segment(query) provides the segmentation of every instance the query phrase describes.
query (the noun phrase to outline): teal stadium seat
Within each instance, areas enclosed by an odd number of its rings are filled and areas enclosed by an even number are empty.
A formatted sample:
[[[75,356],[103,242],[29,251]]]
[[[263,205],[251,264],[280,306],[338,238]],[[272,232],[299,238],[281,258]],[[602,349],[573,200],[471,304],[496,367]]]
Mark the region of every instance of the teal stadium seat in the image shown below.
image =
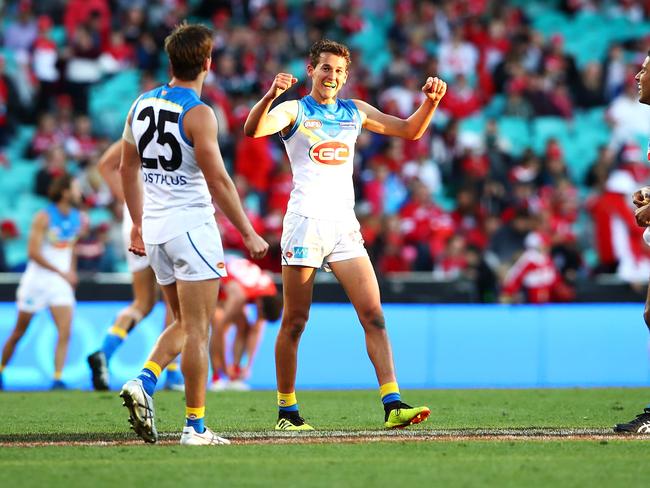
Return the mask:
[[[516,156],[522,154],[527,148],[531,146],[531,140],[530,123],[524,118],[512,116],[502,116],[497,121],[497,127],[499,136],[508,142],[511,148],[512,154]]]

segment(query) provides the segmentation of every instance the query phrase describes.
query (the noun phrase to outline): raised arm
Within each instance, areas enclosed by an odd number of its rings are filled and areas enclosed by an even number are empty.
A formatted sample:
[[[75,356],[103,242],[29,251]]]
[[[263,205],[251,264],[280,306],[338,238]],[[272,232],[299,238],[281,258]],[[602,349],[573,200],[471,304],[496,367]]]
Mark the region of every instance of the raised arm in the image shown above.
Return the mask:
[[[250,112],[244,124],[244,131],[247,136],[252,137],[261,137],[277,133],[291,126],[294,122],[297,115],[297,103],[295,100],[283,102],[269,112],[270,107],[275,100],[294,84],[298,81],[293,75],[285,73],[279,73],[275,78],[270,88],[260,101],[257,102]]]
[[[184,127],[188,136],[193,143],[197,163],[202,171],[213,199],[241,234],[247,248],[253,258],[258,259],[264,256],[268,249],[268,244],[254,230],[243,209],[235,186],[225,168],[217,141],[217,122],[213,111],[207,105],[200,105],[191,109],[184,118]]]
[[[440,101],[446,92],[447,84],[442,79],[429,77],[421,91],[427,96],[419,108],[407,119],[403,119],[386,114],[366,102],[357,99],[353,100],[363,118],[363,126],[372,132],[414,140],[419,139],[424,133],[428,127],[431,119]]]
[[[124,193],[122,187],[120,172],[121,146],[121,139],[108,146],[110,147],[104,152],[99,161],[98,166],[98,170],[106,182],[115,200],[122,202],[124,201]]]

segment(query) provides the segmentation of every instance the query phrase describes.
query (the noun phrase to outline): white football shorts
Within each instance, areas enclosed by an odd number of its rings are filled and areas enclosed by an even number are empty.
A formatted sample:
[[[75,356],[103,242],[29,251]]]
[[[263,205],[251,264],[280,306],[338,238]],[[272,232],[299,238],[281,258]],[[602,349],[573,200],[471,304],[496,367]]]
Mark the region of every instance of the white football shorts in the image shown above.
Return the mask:
[[[305,217],[288,211],[284,218],[281,242],[282,256],[282,264],[322,268],[326,271],[331,271],[327,263],[329,263],[367,256],[358,220],[354,217],[344,221],[332,221]]]
[[[145,244],[147,254],[152,268],[160,285],[169,285],[177,280],[188,281],[197,281],[220,278],[227,276],[221,239],[215,220],[211,220],[196,227],[162,244]]]
[[[40,273],[33,273],[29,276],[23,275],[16,292],[17,296],[17,304],[18,310],[30,313],[35,313],[45,308],[56,306],[75,306],[75,299],[74,290],[70,284],[63,278],[53,272],[44,272]]]

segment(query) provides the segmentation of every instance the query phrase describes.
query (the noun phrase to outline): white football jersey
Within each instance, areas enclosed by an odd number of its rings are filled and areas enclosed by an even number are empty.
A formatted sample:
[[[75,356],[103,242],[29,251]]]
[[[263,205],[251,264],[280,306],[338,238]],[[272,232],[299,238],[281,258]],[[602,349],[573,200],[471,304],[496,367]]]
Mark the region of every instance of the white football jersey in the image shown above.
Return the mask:
[[[144,201],[142,231],[145,244],[162,244],[214,218],[214,209],[205,179],[196,161],[193,147],[183,131],[183,118],[187,111],[202,103],[195,91],[187,88],[164,85],[141,95],[134,105],[131,121],[132,132],[141,161],[144,192]]]
[[[306,217],[330,220],[347,220],[355,217],[354,212],[355,197],[352,178],[355,144],[362,127],[361,116],[353,101],[340,99],[332,104],[319,104],[309,95],[298,101],[298,115],[288,134],[282,137],[292,167],[294,188],[291,193],[287,210]]]

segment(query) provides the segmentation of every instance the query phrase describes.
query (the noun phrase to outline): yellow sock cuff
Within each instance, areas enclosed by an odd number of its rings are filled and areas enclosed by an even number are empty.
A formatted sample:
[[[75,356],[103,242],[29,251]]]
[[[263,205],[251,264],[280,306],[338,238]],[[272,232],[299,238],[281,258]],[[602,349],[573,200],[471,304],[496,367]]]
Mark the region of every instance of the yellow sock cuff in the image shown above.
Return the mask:
[[[54,380],[61,380],[62,376],[62,372],[60,371],[55,371],[53,376]]]
[[[111,327],[108,331],[109,334],[112,335],[119,337],[123,339],[128,335],[127,331],[118,327]]]
[[[159,379],[162,370],[160,365],[153,361],[148,361],[144,364],[143,369],[145,368],[148,369],[153,372],[157,379],[158,377]]]
[[[201,407],[186,407],[186,418],[192,418],[197,419],[204,418],[205,416],[205,406]]]
[[[173,362],[169,364],[166,369],[169,371],[176,371],[180,368],[179,367],[178,363],[174,362]]]
[[[399,388],[397,382],[390,382],[384,384],[380,386],[380,394],[381,398],[382,398],[389,394],[394,393],[399,393]]]
[[[297,404],[297,401],[295,391],[290,393],[282,393],[278,391],[277,396],[278,406],[284,407],[288,407]]]

